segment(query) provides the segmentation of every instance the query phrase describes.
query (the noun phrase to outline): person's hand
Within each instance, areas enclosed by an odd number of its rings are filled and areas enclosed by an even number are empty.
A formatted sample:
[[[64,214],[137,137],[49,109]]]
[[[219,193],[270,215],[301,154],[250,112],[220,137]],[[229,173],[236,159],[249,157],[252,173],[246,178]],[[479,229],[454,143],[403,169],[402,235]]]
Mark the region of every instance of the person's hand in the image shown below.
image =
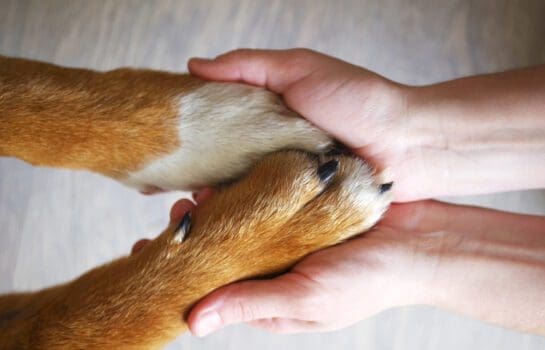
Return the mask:
[[[340,245],[312,254],[292,268],[289,272],[269,280],[252,280],[239,282],[224,287],[212,293],[192,309],[188,319],[189,327],[193,334],[202,336],[233,323],[246,322],[253,326],[277,333],[292,333],[316,331],[327,331],[342,328],[389,308],[417,302],[418,283],[410,278],[414,276],[412,271],[411,256],[413,252],[410,218],[414,218],[414,211],[419,210],[421,206],[415,205],[411,207],[394,206],[376,229]]]
[[[400,202],[427,199],[442,196],[470,195],[523,189],[542,188],[545,184],[545,125],[543,115],[545,108],[545,66],[481,76],[470,77],[427,86],[411,87],[395,83],[365,69],[319,53],[304,49],[280,50],[252,50],[244,49],[223,54],[212,60],[194,58],[189,61],[188,68],[191,73],[205,79],[223,81],[240,82],[265,87],[281,95],[289,107],[351,148],[356,153],[380,169],[388,168],[390,179],[396,183],[393,189],[394,201]]]
[[[431,201],[406,204],[394,204],[386,216],[374,229],[355,239],[310,255],[285,274],[272,279],[243,281],[220,288],[206,297],[193,308],[188,318],[189,327],[193,334],[203,336],[230,324],[242,322],[274,332],[289,333],[332,330],[344,327],[391,307],[413,304],[426,304],[441,307],[513,328],[545,334],[545,315],[541,306],[545,304],[545,261],[542,253],[545,249],[545,218],[505,213],[491,210],[452,205]]]
[[[222,81],[236,81],[265,87],[281,95],[289,107],[351,148],[356,153],[380,168],[387,165],[395,185],[393,189],[395,201],[405,201],[423,198],[423,194],[419,192],[421,179],[414,170],[418,163],[413,160],[418,157],[418,153],[412,153],[406,144],[405,130],[407,125],[405,92],[408,88],[395,83],[365,69],[319,53],[304,49],[293,49],[284,51],[264,50],[237,50],[220,56],[213,60],[195,58],[190,60],[188,66],[191,73],[206,79]]]
[[[286,273],[270,280],[252,280],[235,283],[218,289],[199,302],[191,311],[187,319],[190,330],[195,334],[202,336],[233,323],[246,322],[254,326],[276,332],[290,333],[338,329],[394,306],[421,304],[437,306],[512,328],[545,334],[545,314],[540,306],[545,304],[545,261],[542,254],[545,249],[545,218],[507,213],[492,210],[452,205],[433,201],[426,201],[406,204],[394,204],[383,219],[373,230],[337,246],[326,249],[308,256]],[[194,210],[195,204],[183,198],[172,206],[170,215],[172,223],[180,221],[186,212]],[[194,198],[198,205],[214,194],[209,188],[198,193]],[[141,240],[132,248],[135,255],[146,244],[148,240]]]
[[[389,224],[399,223],[409,218],[415,218],[415,208],[396,207],[388,212],[387,217],[376,230],[342,244],[311,255],[302,261],[289,272],[271,280],[244,281],[224,287],[212,293],[191,310],[188,320],[189,328],[194,334],[202,336],[221,327],[237,322],[249,322],[255,326],[278,332],[294,332],[324,330],[330,330],[343,327],[388,308],[413,302],[416,290],[414,282],[407,280],[405,287],[399,278],[399,268],[406,270],[402,275],[409,276],[410,269],[394,251],[406,256],[408,252],[402,249],[404,231]],[[196,205],[201,204],[213,195],[214,189],[206,188],[193,195],[194,202],[187,199],[181,199],[174,203],[170,212],[170,223],[180,222],[187,211],[194,211]],[[131,254],[136,254],[149,243],[150,239],[141,239],[132,246]]]

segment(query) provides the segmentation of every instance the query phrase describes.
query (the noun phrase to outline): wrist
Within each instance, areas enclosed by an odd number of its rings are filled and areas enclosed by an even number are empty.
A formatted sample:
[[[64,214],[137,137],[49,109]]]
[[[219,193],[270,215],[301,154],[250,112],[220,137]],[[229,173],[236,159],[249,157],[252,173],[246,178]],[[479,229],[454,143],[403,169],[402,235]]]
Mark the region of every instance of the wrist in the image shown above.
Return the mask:
[[[407,249],[407,246],[403,247],[400,246],[397,253],[393,253],[396,261],[386,269],[389,272],[382,272],[392,280],[390,290],[387,297],[387,302],[390,308],[415,305],[433,305],[436,300],[433,273],[430,273],[430,267],[436,265],[438,260],[437,257],[420,252],[415,249]]]
[[[367,158],[369,153],[380,154],[379,161],[371,160],[382,169],[388,169],[387,174],[395,184],[393,189],[395,202],[405,202],[430,198],[442,192],[438,185],[442,182],[437,181],[437,169],[441,169],[435,159],[440,151],[444,153],[446,141],[437,119],[431,117],[434,113],[428,113],[427,108],[424,104],[427,92],[422,88],[409,86],[388,82],[384,94],[386,100],[382,103],[388,107],[383,115],[387,122],[386,132],[378,136],[377,144],[386,145],[386,149],[375,152],[366,151],[360,153]],[[442,157],[438,160],[446,162]],[[382,157],[385,161],[381,162]]]
[[[492,322],[523,330],[545,332],[545,317],[537,306],[545,303],[542,291],[545,283],[545,263],[542,252],[545,244],[543,233],[544,218],[512,214],[490,210],[456,206],[435,202],[421,202],[399,206],[391,210],[398,212],[386,222],[395,230],[397,226],[401,228],[394,237],[398,248],[397,263],[391,266],[398,277],[399,283],[407,292],[402,305],[421,304],[438,307]]]
[[[432,306],[473,317],[485,321],[524,331],[529,331],[544,334],[545,318],[537,305],[543,305],[544,299],[542,292],[545,279],[545,264],[537,251],[543,247],[537,248],[535,253],[531,249],[507,245],[506,242],[495,242],[488,240],[479,247],[478,245],[465,247],[442,257],[440,266],[435,271],[426,293],[423,304]]]
[[[453,126],[444,124],[452,121],[445,117],[440,105],[430,88],[426,87],[405,87],[404,92],[405,105],[404,142],[404,150],[402,164],[404,170],[403,175],[409,183],[407,187],[412,189],[410,200],[418,200],[432,198],[445,194],[445,190],[448,186],[452,174],[451,157],[452,146],[450,136],[454,133]],[[463,169],[454,169],[459,172]]]
[[[454,195],[468,195],[524,189],[540,188],[544,186],[545,160],[545,123],[543,117],[543,101],[539,97],[540,84],[534,84],[528,72],[522,71],[464,78],[428,86],[406,88],[407,107],[406,150],[407,164],[413,179],[417,199]]]

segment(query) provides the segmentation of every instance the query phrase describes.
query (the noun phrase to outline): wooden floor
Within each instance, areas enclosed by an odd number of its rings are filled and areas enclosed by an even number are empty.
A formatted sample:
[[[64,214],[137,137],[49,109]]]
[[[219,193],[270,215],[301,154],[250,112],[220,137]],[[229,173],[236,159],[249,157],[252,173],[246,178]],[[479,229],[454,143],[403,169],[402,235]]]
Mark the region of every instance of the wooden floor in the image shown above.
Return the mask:
[[[85,0],[47,1],[0,0],[0,53],[41,59],[61,64],[103,69],[131,65],[184,71],[186,60],[193,55],[211,56],[236,47],[257,47],[280,48],[304,46],[330,53],[404,83],[423,84],[466,75],[545,63],[545,1],[485,0],[378,0],[374,1],[340,0],[303,0],[281,1],[256,0],[132,1],[95,1]],[[100,263],[127,252],[136,239],[157,234],[167,221],[168,208],[180,194],[143,197],[101,177],[86,173],[33,168],[16,160],[1,159],[0,167],[0,292],[18,289],[38,288],[67,280]],[[299,349],[402,349],[406,350],[457,349],[545,349],[545,338],[517,333],[430,308],[413,307],[388,311],[345,330],[333,333],[290,336],[271,335],[242,326],[232,327],[204,339],[184,335],[171,347],[189,349]],[[545,192],[536,191],[457,199],[458,202],[472,203],[520,212],[545,214]]]

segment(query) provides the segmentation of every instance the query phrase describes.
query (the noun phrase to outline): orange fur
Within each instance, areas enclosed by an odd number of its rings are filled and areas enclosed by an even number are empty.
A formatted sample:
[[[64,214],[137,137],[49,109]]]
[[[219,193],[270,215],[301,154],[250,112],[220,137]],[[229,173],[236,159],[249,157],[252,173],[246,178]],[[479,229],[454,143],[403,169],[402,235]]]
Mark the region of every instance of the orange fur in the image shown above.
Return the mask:
[[[0,155],[17,157],[34,165],[60,167],[89,170],[119,179],[153,158],[171,151],[181,144],[176,129],[178,106],[173,98],[204,83],[188,75],[133,69],[121,69],[105,72],[60,67],[46,63],[0,56]]]
[[[198,208],[192,220],[192,227],[183,243],[174,239],[175,226],[169,227],[155,240],[136,255],[122,258],[88,272],[72,282],[34,293],[13,294],[0,297],[0,348],[41,349],[158,349],[186,329],[184,318],[197,301],[218,287],[238,280],[281,272],[314,250],[332,245],[370,228],[378,219],[389,203],[389,196],[380,192],[380,182],[361,160],[347,156],[339,156],[339,169],[331,182],[318,177],[319,157],[300,151],[280,151],[263,158],[240,180],[220,190],[218,194]],[[188,76],[139,70],[119,70],[103,73],[69,69],[23,60],[0,58],[0,153],[21,158],[34,164],[92,170],[114,177],[120,177],[160,153],[166,153],[181,142],[170,124],[175,113],[172,96],[189,91],[203,83]]]

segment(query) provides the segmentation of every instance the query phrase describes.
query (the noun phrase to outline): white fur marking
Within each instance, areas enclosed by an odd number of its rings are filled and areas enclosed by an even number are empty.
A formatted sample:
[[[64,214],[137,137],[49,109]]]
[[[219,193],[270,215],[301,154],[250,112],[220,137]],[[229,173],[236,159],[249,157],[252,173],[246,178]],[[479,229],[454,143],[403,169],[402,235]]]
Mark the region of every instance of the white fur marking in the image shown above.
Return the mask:
[[[208,83],[180,98],[180,118],[179,135],[182,147],[167,156],[154,160],[141,169],[130,174],[123,183],[141,189],[146,185],[152,185],[167,190],[194,190],[207,185],[212,185],[236,178],[244,172],[254,163],[268,153],[283,149],[301,149],[316,153],[322,152],[331,145],[331,138],[315,127],[286,108],[280,98],[274,94],[262,89],[239,84],[225,83]]]

